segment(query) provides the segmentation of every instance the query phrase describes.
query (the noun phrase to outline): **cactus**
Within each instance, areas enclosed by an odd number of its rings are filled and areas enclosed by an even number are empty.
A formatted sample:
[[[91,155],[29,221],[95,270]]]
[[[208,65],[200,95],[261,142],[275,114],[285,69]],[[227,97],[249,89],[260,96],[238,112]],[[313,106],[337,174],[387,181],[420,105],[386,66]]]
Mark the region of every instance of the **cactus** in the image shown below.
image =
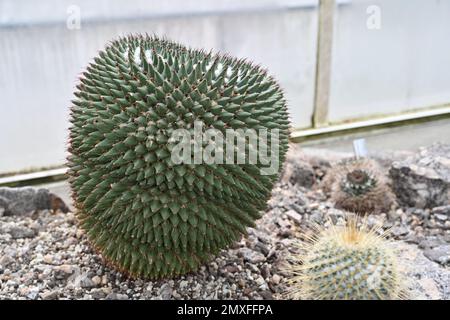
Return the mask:
[[[340,163],[328,173],[323,183],[328,185],[328,189],[331,189],[331,199],[337,208],[360,214],[373,213],[388,212],[395,203],[395,197],[388,184],[387,179],[378,166],[373,160],[366,159],[345,161]]]
[[[267,146],[279,146],[279,163],[283,162],[287,148],[289,122],[283,93],[275,81],[265,70],[244,60],[187,48],[177,43],[148,36],[132,35],[112,42],[99,54],[82,75],[72,105],[68,163],[71,188],[81,228],[86,231],[88,239],[110,264],[131,276],[154,279],[179,275],[192,271],[238,239],[261,215],[280,170],[267,176],[260,173],[263,163],[225,164],[202,164],[175,163],[171,156],[175,143],[171,134],[177,129],[193,130],[197,120],[223,133],[230,129],[279,129],[278,139],[272,140]]]
[[[299,254],[293,256],[287,270],[292,277],[288,281],[290,286],[288,295],[294,299],[352,300],[380,300],[405,298],[405,283],[403,275],[398,269],[397,255],[390,242],[386,238],[386,234],[378,225],[369,229],[366,223],[355,218],[350,218],[345,225],[341,226],[332,225],[329,229],[319,226],[315,226],[315,231],[307,242],[300,244]]]

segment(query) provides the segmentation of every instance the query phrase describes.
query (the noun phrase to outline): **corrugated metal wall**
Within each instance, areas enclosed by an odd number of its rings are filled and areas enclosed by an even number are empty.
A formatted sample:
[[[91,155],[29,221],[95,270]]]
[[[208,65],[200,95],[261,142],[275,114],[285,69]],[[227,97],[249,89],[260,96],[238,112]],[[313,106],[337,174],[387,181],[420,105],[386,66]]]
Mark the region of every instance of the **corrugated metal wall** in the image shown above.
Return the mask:
[[[68,110],[78,75],[109,39],[133,32],[156,33],[195,47],[211,48],[241,57],[247,57],[267,67],[285,89],[294,125],[299,128],[310,128],[314,105],[318,17],[318,0],[223,0],[219,1],[199,0],[131,0],[127,1],[113,0],[90,1],[86,0],[42,0],[38,3],[31,0],[1,0],[0,5],[0,173],[58,165],[64,163],[68,121]],[[332,68],[329,121],[337,121],[380,113],[393,113],[450,101],[450,1],[408,0],[341,0],[336,13]],[[371,30],[366,27],[367,14],[366,7],[375,4],[381,7],[381,30]],[[66,23],[79,10],[81,19],[81,29],[69,29]]]

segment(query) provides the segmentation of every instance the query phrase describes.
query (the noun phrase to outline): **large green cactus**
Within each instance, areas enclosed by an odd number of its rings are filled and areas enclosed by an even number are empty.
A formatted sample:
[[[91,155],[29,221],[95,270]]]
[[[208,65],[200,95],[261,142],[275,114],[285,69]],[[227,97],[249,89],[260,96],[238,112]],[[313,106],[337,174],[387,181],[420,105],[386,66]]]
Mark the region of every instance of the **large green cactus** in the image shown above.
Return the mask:
[[[132,275],[152,279],[182,274],[196,269],[211,256],[238,239],[248,226],[252,226],[263,210],[279,170],[267,175],[261,174],[262,162],[238,164],[203,163],[197,164],[175,163],[171,157],[174,147],[173,132],[178,129],[194,130],[194,123],[200,122],[208,129],[215,129],[225,134],[227,129],[269,129],[270,140],[265,145],[279,147],[279,157],[275,160],[282,164],[287,148],[289,122],[282,91],[273,79],[263,70],[247,61],[191,49],[169,41],[147,36],[129,36],[110,43],[88,67],[81,78],[71,112],[71,121],[68,162],[71,187],[81,225],[92,243],[112,265]],[[270,134],[274,129],[279,130],[279,135]]]

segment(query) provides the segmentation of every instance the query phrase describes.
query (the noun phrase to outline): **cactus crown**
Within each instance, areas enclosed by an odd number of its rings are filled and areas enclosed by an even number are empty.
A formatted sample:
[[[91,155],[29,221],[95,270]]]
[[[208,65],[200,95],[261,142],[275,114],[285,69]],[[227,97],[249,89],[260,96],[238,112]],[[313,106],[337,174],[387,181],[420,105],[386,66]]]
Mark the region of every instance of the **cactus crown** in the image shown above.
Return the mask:
[[[385,238],[385,233],[378,227],[368,228],[366,223],[354,218],[350,218],[345,226],[338,226],[334,225],[328,229],[320,226],[315,226],[315,233],[309,238],[307,242],[300,245],[300,253],[292,257],[288,270],[291,275],[289,295],[295,299],[368,300],[391,299],[403,298],[403,278],[397,267],[397,260],[396,255],[389,242]]]
[[[87,231],[87,237],[110,263],[131,275],[152,279],[182,274],[196,269],[213,255],[239,238],[266,207],[266,202],[278,174],[260,175],[261,164],[173,163],[171,155],[174,147],[173,132],[178,129],[193,130],[196,120],[224,134],[229,129],[278,129],[280,134],[267,145],[279,145],[279,163],[283,161],[287,148],[289,122],[282,91],[273,78],[260,68],[244,60],[187,48],[177,43],[148,36],[131,36],[111,42],[94,60],[83,74],[71,111],[71,121],[68,162],[71,187],[81,227]]]
[[[341,185],[342,190],[348,194],[354,196],[358,196],[364,194],[373,189],[376,185],[377,181],[373,174],[363,169],[356,169],[348,172],[342,180]]]
[[[386,176],[381,168],[374,160],[368,159],[349,159],[339,163],[328,172],[325,181],[329,185],[325,186],[330,189],[331,200],[335,203],[335,207],[360,214],[388,212],[395,203],[395,197],[391,190]]]

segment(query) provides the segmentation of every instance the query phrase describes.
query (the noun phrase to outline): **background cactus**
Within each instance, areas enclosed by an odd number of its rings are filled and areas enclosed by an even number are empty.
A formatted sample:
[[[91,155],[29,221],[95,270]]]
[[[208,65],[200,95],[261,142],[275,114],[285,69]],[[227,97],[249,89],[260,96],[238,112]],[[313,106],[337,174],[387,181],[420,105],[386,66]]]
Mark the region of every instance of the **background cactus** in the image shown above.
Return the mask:
[[[327,185],[326,189],[331,190],[331,199],[334,203],[336,208],[343,209],[352,212],[364,214],[369,213],[373,213],[388,212],[395,203],[395,197],[390,188],[386,177],[382,172],[377,163],[369,159],[360,159],[356,160],[350,160],[344,161],[338,164],[331,170],[324,179],[322,185]]]
[[[397,266],[397,258],[390,242],[385,239],[385,233],[378,227],[368,228],[364,221],[358,227],[358,219],[350,218],[345,226],[333,226],[327,229],[316,225],[314,234],[310,237],[306,243],[301,245],[299,255],[293,256],[288,270],[292,277],[290,281],[290,297],[296,299],[352,300],[379,300],[403,298],[405,287],[403,277]]]
[[[279,129],[280,164],[284,159],[287,147],[289,121],[282,92],[279,86],[263,69],[248,62],[221,55],[190,49],[176,43],[147,36],[130,36],[111,42],[88,67],[81,78],[71,112],[70,144],[68,162],[71,188],[81,226],[85,230],[90,241],[111,264],[132,275],[153,279],[185,273],[196,269],[212,255],[236,240],[260,217],[278,174],[260,175],[261,164],[174,164],[170,156],[173,145],[170,138],[174,129],[193,129],[194,121],[199,120],[209,127],[225,132],[226,128]]]

